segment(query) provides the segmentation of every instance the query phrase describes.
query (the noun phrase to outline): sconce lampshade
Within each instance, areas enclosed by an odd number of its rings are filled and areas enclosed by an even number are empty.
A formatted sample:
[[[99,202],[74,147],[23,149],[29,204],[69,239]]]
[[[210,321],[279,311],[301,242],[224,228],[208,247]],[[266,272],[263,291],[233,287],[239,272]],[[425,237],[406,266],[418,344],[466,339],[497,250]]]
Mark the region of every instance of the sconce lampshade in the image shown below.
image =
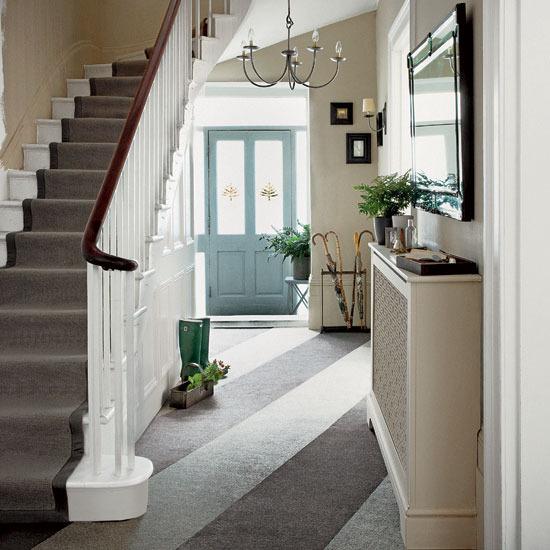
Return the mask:
[[[363,99],[363,106],[362,111],[365,116],[372,116],[375,114],[376,110],[375,102],[373,98],[367,98]]]

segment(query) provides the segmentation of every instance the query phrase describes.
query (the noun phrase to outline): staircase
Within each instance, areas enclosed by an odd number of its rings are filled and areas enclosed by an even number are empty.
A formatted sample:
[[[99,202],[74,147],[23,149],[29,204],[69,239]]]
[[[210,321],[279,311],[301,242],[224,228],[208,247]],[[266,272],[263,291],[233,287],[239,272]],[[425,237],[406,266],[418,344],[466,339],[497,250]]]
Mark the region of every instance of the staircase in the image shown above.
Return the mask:
[[[84,78],[67,80],[67,98],[52,98],[52,119],[37,121],[37,144],[24,145],[24,169],[8,171],[10,200],[0,202],[0,267],[0,334],[0,521],[99,521],[128,519],[146,512],[148,479],[153,471],[149,460],[134,456],[134,442],[158,409],[178,373],[176,327],[177,317],[192,313],[192,278],[194,250],[192,226],[182,244],[176,241],[173,229],[185,215],[179,206],[190,209],[191,169],[192,110],[195,97],[246,13],[251,0],[232,0],[230,14],[207,14],[210,36],[191,39],[191,20],[203,20],[197,0],[193,17],[190,2],[172,0],[156,44],[142,58],[84,67]],[[165,288],[180,290],[168,299],[177,303],[170,318],[163,314],[161,302]],[[82,235],[97,232],[93,246]],[[160,352],[165,360],[160,373],[157,365]],[[192,59],[192,50],[201,57]]]

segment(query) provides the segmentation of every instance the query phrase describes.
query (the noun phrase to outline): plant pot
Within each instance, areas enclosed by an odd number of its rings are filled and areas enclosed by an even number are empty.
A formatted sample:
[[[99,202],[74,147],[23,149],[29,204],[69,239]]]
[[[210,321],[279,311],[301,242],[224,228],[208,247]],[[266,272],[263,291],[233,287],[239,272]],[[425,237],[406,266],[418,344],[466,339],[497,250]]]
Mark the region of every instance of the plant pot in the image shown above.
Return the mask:
[[[395,215],[397,216],[392,216],[392,227],[400,229],[406,229],[409,220],[415,218],[411,215]]]
[[[299,280],[308,280],[311,272],[310,257],[298,257],[292,259],[293,275],[294,279]]]
[[[170,406],[179,409],[187,409],[206,398],[212,396],[214,392],[214,384],[211,382],[207,382],[206,384],[187,392],[187,384],[180,384],[170,390]]]
[[[385,229],[392,226],[392,219],[388,217],[374,217],[374,231],[376,240],[379,245],[385,245]]]

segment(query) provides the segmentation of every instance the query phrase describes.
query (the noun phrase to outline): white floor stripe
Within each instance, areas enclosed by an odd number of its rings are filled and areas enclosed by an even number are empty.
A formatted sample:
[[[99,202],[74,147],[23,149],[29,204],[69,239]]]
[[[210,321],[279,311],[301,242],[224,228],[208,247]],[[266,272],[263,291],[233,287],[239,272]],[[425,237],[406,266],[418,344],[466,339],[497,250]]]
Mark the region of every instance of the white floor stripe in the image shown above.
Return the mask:
[[[227,379],[221,381],[220,385],[231,383],[240,377],[271,360],[315,337],[319,334],[306,328],[274,328],[258,335],[217,354],[216,357],[233,366]]]
[[[255,487],[264,479],[327,429],[366,395],[370,364],[369,347],[362,346],[342,358],[279,399],[209,443],[158,474],[150,481],[150,504],[148,513],[141,519],[115,524],[74,524],[61,531],[36,548],[57,550],[77,548],[81,550],[102,548],[171,550],[176,548],[213,520],[221,513]]]

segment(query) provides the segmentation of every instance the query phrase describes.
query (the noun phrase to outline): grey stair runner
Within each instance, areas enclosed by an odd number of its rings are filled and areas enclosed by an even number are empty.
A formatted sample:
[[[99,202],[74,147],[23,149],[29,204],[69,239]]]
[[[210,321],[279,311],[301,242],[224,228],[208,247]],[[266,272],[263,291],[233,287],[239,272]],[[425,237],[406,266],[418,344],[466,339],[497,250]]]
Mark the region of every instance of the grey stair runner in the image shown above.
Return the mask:
[[[121,76],[139,76],[143,75],[147,65],[147,60],[135,60],[131,61],[120,61],[112,63],[112,73],[114,77]]]
[[[74,119],[62,119],[62,142],[99,143],[117,143],[124,127],[125,119],[109,118],[78,118]]]
[[[113,77],[109,78],[90,78],[90,88],[92,96],[105,96],[128,97],[134,97],[141,81],[141,77]]]
[[[82,416],[86,409],[87,385],[87,302],[86,265],[81,252],[82,234],[109,165],[128,113],[145,67],[145,62],[114,63],[113,72],[118,78],[91,79],[92,97],[75,97],[75,119],[62,120],[62,143],[50,144],[50,169],[37,171],[38,198],[23,201],[24,231],[7,234],[8,265],[0,271],[0,442],[0,522],[37,521],[59,521],[67,519],[66,481],[83,455]]]
[[[126,118],[132,105],[133,97],[97,96],[87,96],[85,97],[75,97],[75,118]]]

